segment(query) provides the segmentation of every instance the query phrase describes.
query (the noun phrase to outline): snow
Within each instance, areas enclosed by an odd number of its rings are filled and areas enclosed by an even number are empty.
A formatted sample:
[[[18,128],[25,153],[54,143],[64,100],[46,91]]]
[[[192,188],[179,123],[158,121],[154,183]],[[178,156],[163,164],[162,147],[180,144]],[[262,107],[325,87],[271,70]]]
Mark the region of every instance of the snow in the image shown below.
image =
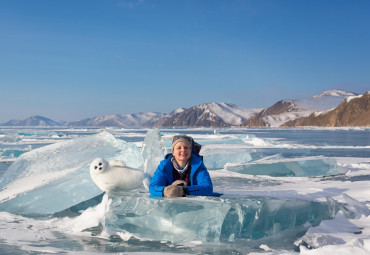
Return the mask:
[[[352,93],[340,90],[330,90],[318,95],[307,98],[291,100],[287,100],[294,104],[294,107],[287,112],[277,115],[269,115],[262,120],[271,127],[278,127],[288,121],[308,116],[314,112],[318,112],[318,114],[325,112],[336,107],[340,104],[346,99],[347,100],[358,97],[358,96]]]
[[[346,102],[348,103],[352,100],[358,98],[360,98],[364,95],[358,95],[356,96],[350,96],[346,98]]]
[[[15,172],[2,175],[1,187],[9,187],[0,191],[1,197],[18,197],[19,201],[0,202],[0,251],[9,245],[28,253],[65,253],[70,254],[122,252],[129,254],[148,251],[152,254],[172,252],[183,254],[215,253],[227,254],[232,251],[251,254],[349,254],[370,254],[370,181],[369,177],[370,163],[368,155],[370,147],[367,142],[369,129],[364,128],[330,129],[307,128],[303,130],[309,134],[309,143],[305,143],[303,137],[288,139],[279,136],[267,137],[275,132],[295,133],[299,129],[184,129],[150,130],[150,137],[142,130],[111,129],[110,133],[90,134],[101,130],[88,130],[64,129],[66,141],[55,139],[55,143],[22,154],[12,168]],[[143,188],[127,193],[99,195],[90,200],[91,195],[81,200],[86,204],[80,204],[67,197],[69,193],[92,192],[83,178],[83,173],[70,178],[71,174],[78,172],[77,166],[95,156],[105,154],[115,159],[120,158],[128,162],[135,159],[153,157],[155,162],[147,163],[146,169],[157,162],[165,154],[173,134],[187,133],[204,146],[201,151],[207,165],[217,165],[210,173],[216,191],[224,194],[220,197],[190,197],[175,199],[151,199]],[[58,211],[59,216],[45,217],[26,216],[14,205],[31,198],[45,198],[45,193],[51,193],[54,200],[61,196],[68,202],[48,203],[50,211],[27,207],[32,212],[42,214]],[[337,135],[338,141],[347,140],[341,135],[359,133],[361,137],[348,143],[316,145],[313,141],[314,134],[325,140],[328,133]],[[230,166],[238,164],[243,166],[254,164],[269,170],[269,175],[255,175],[231,170]],[[279,166],[298,174],[294,176],[273,176]],[[308,156],[314,150],[343,153],[335,156]],[[74,178],[81,189],[64,188]],[[116,138],[142,138],[136,143],[127,143]],[[49,165],[48,171],[41,171],[41,161]],[[355,151],[360,154],[355,157],[348,157],[347,151]],[[309,169],[323,170],[310,175],[304,174]],[[23,184],[26,188],[24,199],[19,194]],[[26,140],[21,136],[21,141],[12,141],[18,146]],[[9,186],[17,180],[22,181],[22,185]],[[36,145],[39,136],[35,135],[33,141]],[[76,160],[68,164],[62,159]],[[126,154],[127,146],[134,150]],[[304,154],[298,158],[293,152]],[[98,149],[103,141],[105,148]],[[0,146],[10,146],[4,142]],[[76,132],[84,135],[74,136]],[[46,185],[48,181],[54,188]]]
[[[263,121],[269,125],[271,127],[278,127],[288,121],[293,120],[300,118],[309,116],[312,112],[311,111],[301,110],[294,110],[296,111],[287,112],[282,114],[276,115],[270,115],[263,118]]]
[[[349,92],[341,90],[335,89],[333,90],[326,91],[318,95],[314,96],[315,97],[323,97],[328,96],[345,97],[352,96],[356,95],[356,94]]]
[[[259,112],[263,109],[259,108],[252,108],[254,109],[240,107],[235,105],[224,103],[217,103],[211,102],[213,103],[204,104],[197,107],[201,109],[205,110],[205,112],[210,112],[219,118],[225,123],[233,126],[237,126],[241,125],[243,121],[244,121],[250,117],[254,114]]]

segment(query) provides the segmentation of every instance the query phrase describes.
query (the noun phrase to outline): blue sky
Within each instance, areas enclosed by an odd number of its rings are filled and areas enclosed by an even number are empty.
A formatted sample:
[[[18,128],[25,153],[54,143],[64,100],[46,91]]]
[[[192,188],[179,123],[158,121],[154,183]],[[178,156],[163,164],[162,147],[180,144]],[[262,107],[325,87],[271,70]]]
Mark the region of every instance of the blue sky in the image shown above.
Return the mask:
[[[75,120],[102,115],[144,112],[169,112],[179,107],[189,107],[208,102],[226,102],[249,108],[267,107],[282,99],[298,99],[312,96],[331,89],[341,89],[361,94],[370,89],[370,1],[364,0],[249,0],[134,0],[33,0],[1,0],[0,5],[0,123],[13,119],[24,119],[33,115],[41,115],[56,120]]]

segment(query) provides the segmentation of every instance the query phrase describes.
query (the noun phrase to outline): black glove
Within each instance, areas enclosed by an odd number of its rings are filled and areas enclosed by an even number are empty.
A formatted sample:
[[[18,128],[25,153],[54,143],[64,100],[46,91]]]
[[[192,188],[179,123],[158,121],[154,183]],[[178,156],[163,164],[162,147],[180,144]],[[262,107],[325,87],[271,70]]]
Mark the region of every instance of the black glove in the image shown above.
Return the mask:
[[[166,186],[163,191],[163,195],[166,197],[184,197],[186,196],[188,192],[186,187],[187,185],[185,181],[181,180],[178,180],[174,182],[173,181],[172,185]]]

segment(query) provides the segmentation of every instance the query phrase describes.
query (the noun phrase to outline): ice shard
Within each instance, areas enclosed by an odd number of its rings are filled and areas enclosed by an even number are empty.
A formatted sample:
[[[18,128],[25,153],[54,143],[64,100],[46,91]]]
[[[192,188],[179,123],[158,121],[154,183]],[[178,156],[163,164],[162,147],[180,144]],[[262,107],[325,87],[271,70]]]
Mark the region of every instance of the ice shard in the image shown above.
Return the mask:
[[[20,136],[16,133],[9,133],[7,134],[1,134],[0,137],[0,142],[9,143],[19,142],[21,140]]]
[[[342,197],[345,199],[347,208],[353,212],[356,218],[360,218],[363,216],[367,217],[368,216],[370,215],[370,209],[364,204],[343,192]]]
[[[152,129],[148,131],[144,140],[143,147],[142,146],[141,151],[144,161],[144,171],[150,175],[152,177],[154,173],[161,160],[163,160],[165,155],[167,154],[167,150],[164,143],[161,135],[159,129]]]
[[[111,202],[105,215],[103,224],[106,232],[119,235],[123,233],[145,240],[171,241],[177,243],[199,242],[208,243],[227,243],[239,240],[255,240],[263,238],[273,238],[282,232],[297,231],[297,229],[304,232],[311,226],[316,226],[323,220],[329,218],[328,207],[326,203],[306,201],[290,201],[261,198],[217,198],[191,197],[171,199],[153,199],[144,194],[138,192],[135,196],[129,195],[110,197]]]
[[[117,139],[108,132],[103,132],[98,134],[61,142],[39,148],[23,154],[16,160],[0,178],[0,210],[23,215],[51,214],[68,208],[76,204],[94,197],[101,193],[100,189],[94,184],[90,177],[89,170],[89,166],[92,160],[98,157],[109,159],[123,160],[130,167],[137,168],[143,164],[143,159],[139,149],[136,145]]]
[[[367,218],[369,214],[369,210],[365,205],[344,193],[341,195],[347,203],[341,203],[331,197],[327,197],[330,220],[323,220],[318,226],[310,228],[304,236],[295,243],[298,246],[302,245],[306,247],[317,248],[329,245],[333,245],[344,244],[357,236],[361,239],[361,234],[366,231],[362,226],[358,226],[358,220]]]
[[[348,195],[346,193],[342,193],[342,196],[346,203],[340,203],[336,200],[330,197],[326,197],[328,204],[331,218],[335,217],[338,211],[341,211],[346,217],[351,219],[356,218],[366,217],[370,215],[370,211],[364,204]]]
[[[234,149],[232,150],[228,149],[226,145],[223,146],[224,148],[208,146],[207,145],[203,147],[200,153],[203,157],[203,161],[205,165],[208,169],[223,169],[225,165],[232,162],[235,163],[244,163],[249,162],[253,159],[250,153],[244,149]]]
[[[244,164],[237,164],[233,163],[229,164],[225,167],[228,171],[236,172],[244,174],[257,175],[267,175],[276,177],[285,176],[296,176],[301,177],[324,176],[335,175],[343,173],[343,170],[338,166],[336,161],[334,158],[320,157],[306,157],[304,158],[300,158],[280,159],[276,160],[264,159]]]

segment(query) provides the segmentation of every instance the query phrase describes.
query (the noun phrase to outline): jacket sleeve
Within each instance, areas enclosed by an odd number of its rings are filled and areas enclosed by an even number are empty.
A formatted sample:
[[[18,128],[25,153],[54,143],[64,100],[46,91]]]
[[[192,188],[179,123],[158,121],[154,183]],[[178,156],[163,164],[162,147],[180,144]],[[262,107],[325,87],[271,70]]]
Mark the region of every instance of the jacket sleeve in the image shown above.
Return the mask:
[[[149,191],[151,195],[156,196],[163,196],[163,190],[165,187],[169,185],[167,176],[165,174],[165,170],[166,160],[162,160],[158,166],[154,174],[153,175],[151,182],[149,186]]]
[[[213,193],[213,184],[207,169],[203,163],[202,163],[199,168],[195,174],[193,178],[193,183],[192,185],[187,187],[188,189],[189,195],[202,196],[211,196]]]

